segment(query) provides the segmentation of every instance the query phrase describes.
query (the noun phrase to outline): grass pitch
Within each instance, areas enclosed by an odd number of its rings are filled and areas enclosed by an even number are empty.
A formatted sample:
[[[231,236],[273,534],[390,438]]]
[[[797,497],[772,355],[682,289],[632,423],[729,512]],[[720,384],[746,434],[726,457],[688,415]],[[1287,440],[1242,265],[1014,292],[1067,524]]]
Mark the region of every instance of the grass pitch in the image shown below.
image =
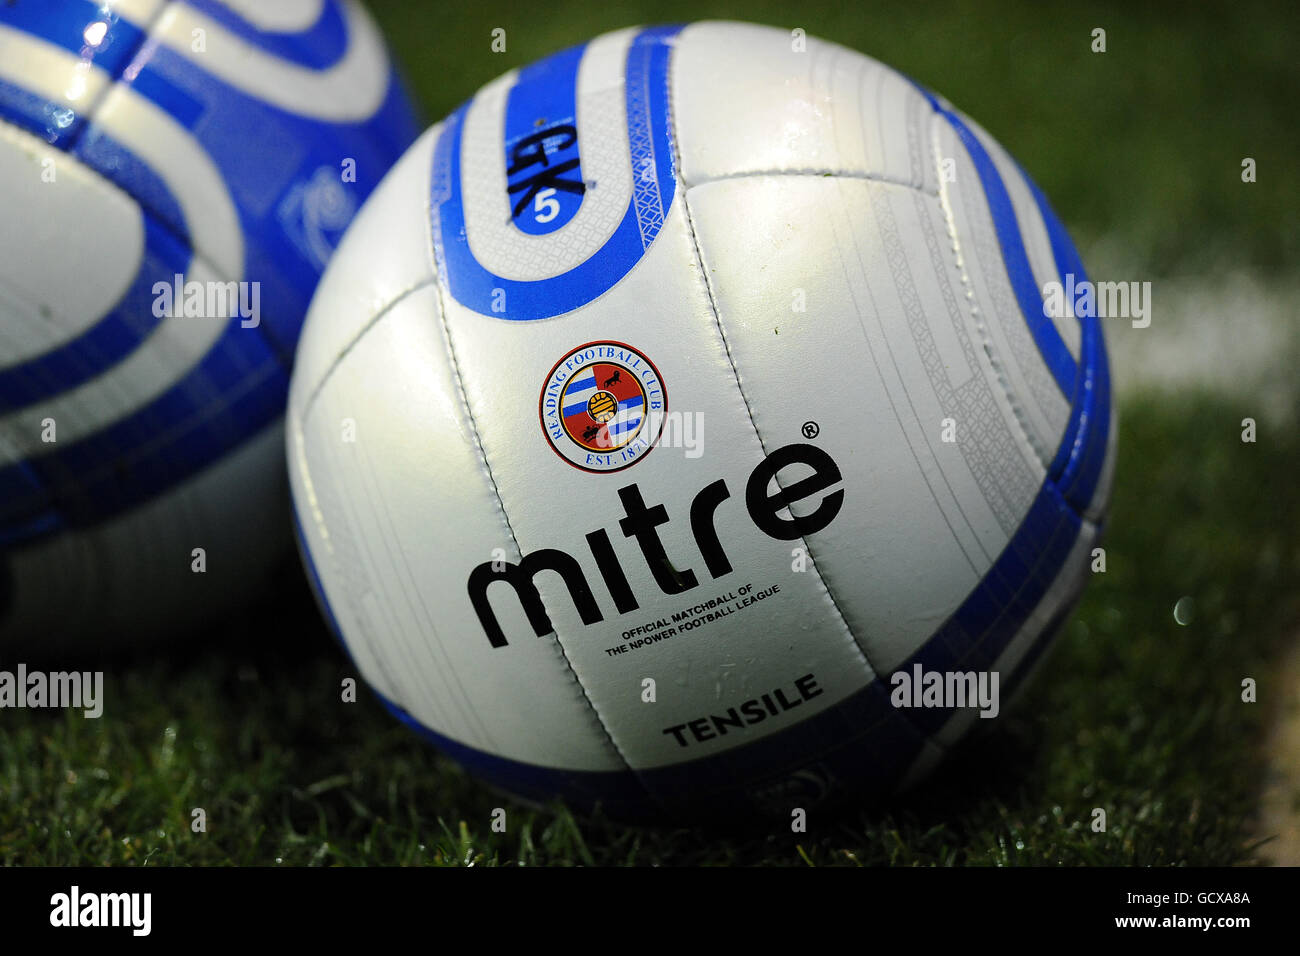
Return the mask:
[[[1260,777],[1257,745],[1269,706],[1283,694],[1270,669],[1300,611],[1300,513],[1285,507],[1300,460],[1300,440],[1266,433],[1255,446],[1240,443],[1240,409],[1209,398],[1160,403],[1138,398],[1122,411],[1119,479],[1107,541],[1108,570],[1096,576],[1027,697],[986,733],[965,743],[938,775],[888,808],[827,819],[812,813],[806,835],[778,828],[739,838],[692,830],[631,830],[601,819],[579,821],[559,806],[541,812],[517,806],[478,784],[388,716],[364,690],[357,704],[340,703],[340,681],[355,674],[325,632],[296,567],[286,564],[276,599],[186,653],[119,662],[106,673],[106,714],[100,721],[48,711],[7,711],[0,732],[0,862],[7,864],[483,865],[750,864],[816,865],[1233,864],[1251,858],[1250,818]],[[1242,678],[1257,679],[1261,704],[1241,702]],[[507,809],[507,831],[493,834],[490,815],[496,806]],[[208,830],[191,832],[192,808],[204,808]],[[1190,596],[1190,620],[1177,624],[1173,607]],[[1107,811],[1104,834],[1090,828],[1096,807]]]

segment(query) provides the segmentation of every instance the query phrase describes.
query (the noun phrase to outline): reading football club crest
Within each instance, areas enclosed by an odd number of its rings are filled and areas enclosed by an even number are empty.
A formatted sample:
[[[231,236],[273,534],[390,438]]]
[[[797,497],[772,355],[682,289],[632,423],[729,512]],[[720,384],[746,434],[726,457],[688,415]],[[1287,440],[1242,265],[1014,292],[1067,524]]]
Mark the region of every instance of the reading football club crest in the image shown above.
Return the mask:
[[[666,409],[666,388],[655,365],[643,354],[624,343],[604,341],[584,344],[565,355],[555,364],[543,385],[539,401],[539,414],[543,432],[554,451],[576,468],[597,473],[618,471],[638,462],[655,446],[662,428]]]

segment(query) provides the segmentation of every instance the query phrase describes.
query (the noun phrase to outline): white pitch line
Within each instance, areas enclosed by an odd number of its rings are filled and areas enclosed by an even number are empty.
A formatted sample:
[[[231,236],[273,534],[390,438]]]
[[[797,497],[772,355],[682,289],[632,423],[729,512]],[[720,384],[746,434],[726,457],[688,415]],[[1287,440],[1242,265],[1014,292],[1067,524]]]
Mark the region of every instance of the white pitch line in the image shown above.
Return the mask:
[[[1269,280],[1242,272],[1213,277],[1178,277],[1152,281],[1151,324],[1147,329],[1135,329],[1127,319],[1103,318],[1116,388],[1122,398],[1140,391],[1174,391],[1199,388],[1232,396],[1247,404],[1256,403],[1258,416],[1285,421],[1297,415],[1300,398],[1300,283],[1295,280]]]

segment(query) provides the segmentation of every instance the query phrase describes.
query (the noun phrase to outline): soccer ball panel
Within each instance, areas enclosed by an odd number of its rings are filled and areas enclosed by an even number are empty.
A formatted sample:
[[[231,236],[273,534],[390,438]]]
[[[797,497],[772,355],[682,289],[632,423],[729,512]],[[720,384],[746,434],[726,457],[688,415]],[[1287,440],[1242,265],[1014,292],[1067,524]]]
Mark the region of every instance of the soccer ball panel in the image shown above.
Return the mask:
[[[1056,262],[1042,208],[1034,195],[1034,189],[1022,169],[1000,144],[977,123],[962,114],[962,120],[978,140],[992,162],[1010,200],[1016,224],[1032,273],[1034,287],[1043,295],[1050,284],[1063,282],[1062,265]],[[1069,309],[1058,311],[1051,309],[1048,317],[1075,364],[1082,361],[1082,332],[1080,323]],[[1082,282],[1084,277],[1076,275],[1075,282]]]
[[[295,371],[289,406],[301,409],[338,359],[371,323],[402,296],[434,280],[429,231],[428,202],[411,200],[427,191],[432,152],[442,127],[436,125],[422,136],[385,177],[340,243],[338,254],[323,275],[317,296],[313,300],[312,322],[305,327],[295,355]],[[382,248],[383,255],[371,255]]]
[[[1026,271],[1021,280],[1029,284],[1028,315],[1008,274],[1008,261],[980,172],[958,133],[941,117],[934,118],[935,147],[942,156],[953,159],[954,181],[941,183],[940,198],[975,317],[1028,437],[1045,465],[1050,462],[1063,437],[1070,415],[1076,367],[1048,318],[1042,314],[1043,292],[1033,286],[1033,274]],[[1053,336],[1060,345],[1057,367],[1061,378],[1055,378],[1039,346],[1050,344]],[[1044,331],[1036,338],[1030,323]],[[1004,223],[1009,231],[1014,223]]]
[[[718,178],[782,171],[852,175],[908,184],[933,192],[936,187],[935,164],[925,132],[931,111],[921,94],[899,73],[861,54],[822,40],[748,24],[700,23],[685,27],[677,41],[672,70],[672,106],[684,183],[694,185]]]
[[[1046,474],[1022,434],[983,349],[964,296],[934,197],[911,188],[847,178],[786,175],[717,182],[691,189],[687,196],[732,360],[758,427],[768,447],[796,439],[811,424],[818,445],[833,455],[856,498],[840,520],[806,539],[817,565],[877,672],[889,672],[915,652],[976,585],[1023,520]],[[734,229],[734,215],[745,209],[747,229]]]
[[[580,47],[500,78],[478,92],[465,112],[460,157],[463,167],[476,173],[461,180],[465,233],[477,261],[493,274],[512,281],[534,281],[555,277],[578,267],[606,245],[625,219],[636,181],[648,175],[649,167],[629,164],[630,139],[624,74],[629,46],[637,32],[631,29],[608,33]],[[512,189],[530,171],[536,170],[539,145],[561,143],[581,135],[581,154],[563,162],[579,162],[577,169],[545,179],[540,188]],[[520,125],[521,109],[555,115],[555,140],[537,139],[541,133],[531,120]],[[580,195],[562,187],[579,182],[587,186]],[[528,90],[529,98],[511,97],[516,88]],[[504,129],[508,162],[502,163]],[[667,157],[652,157],[655,162],[672,161]]]
[[[453,300],[446,305],[450,342],[475,428],[515,545],[522,554],[553,548],[575,557],[603,620],[585,622],[564,578],[544,573],[535,579],[557,640],[615,744],[634,769],[676,763],[690,746],[664,730],[701,716],[701,700],[732,681],[733,662],[744,660],[745,687],[778,686],[796,662],[817,676],[820,692],[804,709],[815,713],[862,687],[872,674],[816,574],[790,575],[791,543],[762,534],[746,516],[747,482],[764,455],[714,317],[684,205],[676,204],[637,268],[601,298],[554,321],[510,322],[482,315]],[[745,577],[720,587],[700,555],[691,508],[698,492],[722,480],[729,495],[709,514],[723,549]],[[746,586],[763,593],[779,580],[780,597],[750,609],[750,626],[700,628],[708,643],[697,640],[694,622],[674,620],[674,615],[708,618],[712,606],[692,610]],[[655,528],[667,568],[618,523],[630,494],[647,508],[663,507],[667,520]],[[590,437],[568,433],[573,407],[590,403],[599,394],[612,395],[620,410]],[[670,663],[642,672],[622,654],[645,656],[676,641]],[[619,614],[606,575],[621,575],[639,606]],[[774,731],[775,722],[734,734],[711,749],[734,747]],[[663,686],[649,722],[639,676],[652,676]],[[757,641],[754,627],[801,635],[777,646]],[[626,342],[603,338],[614,316],[626,316]],[[587,535],[604,531],[610,553],[594,552]],[[519,396],[523,387],[536,392],[534,409],[521,410]],[[703,455],[686,446],[688,437],[703,440]],[[510,537],[483,543],[513,550]],[[535,639],[530,627],[509,641]],[[482,642],[470,625],[464,637]]]
[[[115,301],[124,294],[135,276],[144,248],[144,225],[139,207],[123,192],[106,186],[102,178],[78,163],[67,161],[64,152],[26,131],[0,121],[0,180],[27,184],[6,197],[6,216],[10,222],[30,224],[32,229],[0,229],[0,299],[4,313],[15,316],[15,322],[0,324],[0,368],[14,367],[53,350],[86,333],[102,315],[104,298]],[[118,240],[105,247],[87,222],[112,234]],[[77,262],[77,276],[69,276],[68,262]],[[17,404],[12,395],[6,395],[6,406]]]
[[[196,82],[205,71],[219,79],[224,86],[293,115],[339,123],[364,122],[379,112],[390,89],[388,59],[378,27],[358,2],[317,2],[311,10],[254,13],[251,21],[245,17],[248,2],[232,16],[219,3],[202,8],[186,3],[169,3],[154,23],[152,33],[165,59],[179,58],[170,80]],[[195,49],[196,32],[202,32],[203,49]],[[268,22],[277,24],[271,28],[260,26]]]
[[[1020,623],[1011,625],[1011,632],[1002,631],[998,645],[991,653],[978,654],[971,666],[982,666],[999,675],[999,714],[1009,708],[1028,685],[1030,677],[1045,658],[1047,651],[1080,597],[1091,571],[1092,551],[1100,541],[1102,531],[1095,523],[1085,520],[1079,523],[1077,535],[1065,557],[1051,563],[1047,582],[1035,581],[1035,589],[1042,592]],[[952,712],[933,732],[933,741],[946,748],[954,747],[969,730],[982,719],[977,711],[963,709]],[[1070,516],[1066,515],[1062,526],[1071,528]]]
[[[497,496],[474,441],[475,422],[468,419],[443,336],[437,288],[426,285],[392,307],[348,349],[308,405],[290,412],[289,461],[303,536],[349,650],[364,676],[385,699],[398,703],[419,722],[464,745],[502,757],[584,771],[623,769],[555,641],[534,639],[519,604],[494,591],[488,594],[505,630],[530,636],[516,640],[512,654],[503,656],[484,637],[466,592],[468,569],[495,561],[518,561]]]

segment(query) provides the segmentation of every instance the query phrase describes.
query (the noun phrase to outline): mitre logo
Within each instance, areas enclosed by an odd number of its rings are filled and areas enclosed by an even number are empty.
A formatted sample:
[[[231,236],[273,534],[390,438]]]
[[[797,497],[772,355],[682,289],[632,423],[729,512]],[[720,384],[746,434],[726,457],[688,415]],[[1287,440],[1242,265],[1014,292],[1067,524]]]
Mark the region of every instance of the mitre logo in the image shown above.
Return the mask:
[[[844,502],[845,490],[835,487],[843,478],[834,458],[820,448],[806,443],[779,447],[756,464],[746,482],[744,506],[756,528],[769,537],[786,543],[820,532],[839,514]],[[480,564],[469,573],[467,594],[492,648],[508,647],[508,639],[488,599],[489,586],[499,582],[511,586],[535,634],[540,637],[554,629],[534,579],[542,570],[554,571],[561,577],[584,626],[603,622],[606,613],[598,603],[582,564],[574,555],[559,548],[543,547],[521,556],[518,562],[497,559]],[[625,537],[636,540],[649,572],[662,595],[678,595],[702,585],[701,578],[692,567],[694,562],[680,554],[670,556],[658,529],[672,520],[665,504],[647,504],[637,482],[617,489],[625,514],[616,524]],[[719,534],[716,512],[732,495],[725,479],[719,478],[699,489],[687,510],[699,557],[713,580],[732,574],[734,567]],[[604,527],[584,535],[592,559],[619,615],[638,610],[642,605]],[[796,480],[778,481],[781,471],[794,466],[806,475]],[[802,503],[797,515],[792,505]]]
[[[543,385],[539,400],[539,416],[543,433],[556,453],[574,467],[594,473],[612,472],[627,468],[641,460],[654,446],[662,430],[666,408],[666,388],[657,368],[646,356],[630,346],[617,342],[592,342],[571,350],[554,365]]]

